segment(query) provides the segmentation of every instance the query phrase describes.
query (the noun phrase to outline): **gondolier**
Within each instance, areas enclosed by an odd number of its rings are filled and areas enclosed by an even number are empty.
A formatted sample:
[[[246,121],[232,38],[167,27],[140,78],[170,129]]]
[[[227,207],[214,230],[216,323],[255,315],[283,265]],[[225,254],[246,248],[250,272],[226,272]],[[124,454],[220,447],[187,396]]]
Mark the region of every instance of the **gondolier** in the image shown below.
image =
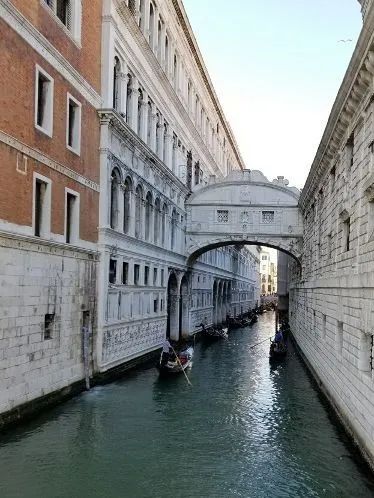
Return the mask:
[[[170,343],[167,338],[165,340],[162,347],[161,364],[163,366],[167,364],[169,360],[170,356],[170,352],[172,348]]]

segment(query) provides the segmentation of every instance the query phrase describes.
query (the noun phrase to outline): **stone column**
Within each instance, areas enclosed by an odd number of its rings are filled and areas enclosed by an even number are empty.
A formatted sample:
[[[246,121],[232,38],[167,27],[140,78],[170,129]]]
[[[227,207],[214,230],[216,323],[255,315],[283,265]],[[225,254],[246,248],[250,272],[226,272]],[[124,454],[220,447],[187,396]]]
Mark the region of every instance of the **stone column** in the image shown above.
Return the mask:
[[[162,116],[160,116],[157,125],[157,153],[158,157],[162,160],[163,156],[163,147],[164,127],[164,120]]]
[[[140,133],[140,137],[146,144],[147,142],[148,120],[148,96],[147,92],[143,91],[143,99],[141,103],[141,116]]]
[[[166,166],[170,169],[172,169],[172,164],[173,144],[173,133],[169,126],[169,129],[166,135],[166,145],[165,158],[165,162]]]
[[[103,42],[102,47],[103,58],[102,77],[101,85],[102,85],[103,108],[113,108],[113,90],[114,70],[113,72],[115,51],[114,50],[114,41],[115,37],[114,30],[110,22],[103,22],[102,33],[102,38]]]
[[[132,79],[131,91],[130,106],[130,122],[129,124],[132,129],[135,133],[137,132],[138,112],[138,107],[139,89],[138,80],[137,78],[133,76]]]
[[[127,112],[127,91],[128,79],[127,66],[125,63],[123,66],[123,70],[120,75],[120,112],[123,117],[125,117]]]
[[[180,296],[178,295],[171,295],[170,298],[170,338],[173,340],[179,340],[179,323],[180,305],[179,307]]]
[[[157,152],[156,148],[157,138],[157,113],[156,106],[153,102],[152,105],[152,110],[151,125],[150,130],[151,128],[150,139],[150,144],[149,144],[152,151],[156,153]]]
[[[153,39],[151,45],[151,47],[155,55],[156,54],[157,56],[158,44],[158,25],[159,15],[159,11],[158,7],[154,4],[153,3],[154,9],[154,18],[153,35]]]
[[[143,0],[143,4],[144,12],[142,13],[143,19],[143,24],[142,22],[143,28],[143,33],[146,39],[147,40],[148,40],[149,34],[149,23],[150,19],[149,15],[150,7],[150,0]]]

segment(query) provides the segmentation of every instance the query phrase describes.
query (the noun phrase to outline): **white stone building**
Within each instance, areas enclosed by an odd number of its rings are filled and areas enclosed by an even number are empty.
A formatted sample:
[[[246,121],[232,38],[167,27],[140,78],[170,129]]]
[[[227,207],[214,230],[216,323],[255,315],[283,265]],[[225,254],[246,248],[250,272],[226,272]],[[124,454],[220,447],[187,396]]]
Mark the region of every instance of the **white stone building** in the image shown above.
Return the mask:
[[[99,242],[101,262],[99,276],[97,366],[102,372],[158,348],[166,334],[175,339],[192,333],[203,321],[209,323],[223,321],[227,313],[245,311],[255,303],[258,255],[245,249],[234,247],[211,251],[199,257],[192,268],[186,266],[185,247],[186,199],[195,186],[207,183],[211,175],[221,178],[232,170],[245,168],[236,144],[214,91],[183,7],[180,1],[137,0],[133,1],[104,0],[102,43],[102,73],[103,107],[99,114],[101,119],[101,184]]]
[[[364,19],[364,25],[349,66],[337,96],[323,136],[300,199],[300,205],[304,218],[304,235],[302,267],[295,265],[290,290],[290,322],[292,330],[301,349],[315,373],[316,377],[369,461],[374,465],[374,379],[373,375],[374,299],[374,53],[374,6],[372,1],[361,1]]]
[[[260,254],[260,268],[261,290],[261,295],[266,296],[274,294],[277,292],[277,251],[273,249],[267,248],[262,247]]]

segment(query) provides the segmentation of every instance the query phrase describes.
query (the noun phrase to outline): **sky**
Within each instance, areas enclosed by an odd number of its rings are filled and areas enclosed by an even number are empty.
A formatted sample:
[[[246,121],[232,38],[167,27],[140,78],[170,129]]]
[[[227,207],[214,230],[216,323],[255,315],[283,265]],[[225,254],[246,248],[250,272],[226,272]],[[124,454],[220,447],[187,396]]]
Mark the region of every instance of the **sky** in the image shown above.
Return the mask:
[[[323,133],[330,112],[355,46],[362,24],[360,6],[357,0],[221,0],[184,0],[184,5],[212,80],[225,114],[232,128],[247,168],[260,170],[271,180],[279,175],[285,176],[292,186],[303,187]]]

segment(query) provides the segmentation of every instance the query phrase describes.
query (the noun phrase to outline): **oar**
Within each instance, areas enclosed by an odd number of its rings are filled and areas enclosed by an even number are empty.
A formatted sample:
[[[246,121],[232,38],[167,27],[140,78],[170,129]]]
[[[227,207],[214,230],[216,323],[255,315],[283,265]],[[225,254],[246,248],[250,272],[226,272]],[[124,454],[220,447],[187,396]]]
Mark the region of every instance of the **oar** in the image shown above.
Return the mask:
[[[173,347],[170,345],[171,348],[173,352],[176,357],[177,361],[179,364],[182,370],[182,371],[184,374],[189,385],[192,387],[192,384],[189,379],[186,373],[185,372],[177,354],[176,353]]]
[[[272,339],[272,336],[270,336],[268,337],[262,341],[259,342],[249,347],[249,349],[251,349],[263,343],[269,339]]]

